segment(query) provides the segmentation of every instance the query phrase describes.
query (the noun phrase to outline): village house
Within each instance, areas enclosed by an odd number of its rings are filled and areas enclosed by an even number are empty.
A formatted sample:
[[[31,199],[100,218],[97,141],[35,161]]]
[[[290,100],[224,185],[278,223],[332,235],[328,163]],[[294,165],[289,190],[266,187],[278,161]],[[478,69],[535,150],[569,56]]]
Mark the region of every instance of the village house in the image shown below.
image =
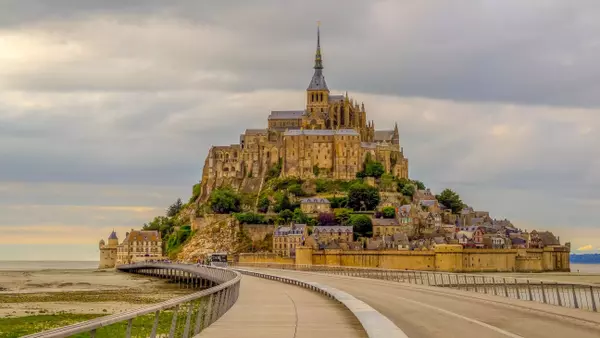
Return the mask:
[[[322,213],[331,212],[331,205],[330,201],[324,198],[305,198],[300,201],[300,204],[302,212],[309,214]]]
[[[153,230],[137,230],[131,229],[131,231],[126,233],[125,238],[122,243],[117,246],[117,265],[122,264],[128,264],[141,261],[163,259],[162,246],[162,239],[159,231]]]
[[[305,240],[308,235],[308,230],[306,224],[294,224],[284,227],[280,226],[274,231],[273,238],[273,253],[287,257],[295,257],[296,247],[303,245]]]
[[[333,241],[340,242],[353,242],[353,226],[348,226],[335,225],[333,226],[314,226],[312,235],[318,243],[328,243]]]
[[[403,227],[400,224],[396,218],[387,219],[385,218],[372,218],[373,230],[373,236],[378,237],[387,235],[390,236],[398,232],[402,232]]]

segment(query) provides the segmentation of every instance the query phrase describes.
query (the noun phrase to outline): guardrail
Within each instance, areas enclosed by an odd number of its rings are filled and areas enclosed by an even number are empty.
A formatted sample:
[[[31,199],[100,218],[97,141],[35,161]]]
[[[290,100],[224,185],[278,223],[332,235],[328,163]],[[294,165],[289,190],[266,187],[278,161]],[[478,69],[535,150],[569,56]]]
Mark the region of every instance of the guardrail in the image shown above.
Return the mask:
[[[449,288],[481,293],[522,300],[533,301],[553,305],[597,312],[600,301],[600,288],[594,285],[544,281],[540,280],[521,278],[492,276],[479,274],[466,274],[458,273],[387,269],[338,266],[281,264],[275,263],[243,263],[238,266],[284,269],[315,272],[339,275],[377,279],[415,284]]]
[[[63,327],[26,336],[28,338],[40,337],[49,338],[69,337],[74,335],[87,334],[92,338],[101,337],[170,337],[180,337],[187,338],[197,334],[221,317],[238,299],[241,274],[231,270],[213,267],[178,264],[152,263],[141,263],[121,266],[117,269],[175,279],[181,277],[181,281],[205,280],[210,279],[212,285],[217,285],[195,293],[169,300],[149,306],[99,318]]]
[[[369,338],[408,338],[405,333],[386,317],[365,303],[359,300],[347,293],[328,286],[313,282],[307,282],[293,278],[274,275],[248,270],[236,268],[235,270],[247,275],[267,279],[273,280],[306,288],[325,295],[330,298],[334,299],[341,303],[352,312],[362,325]]]

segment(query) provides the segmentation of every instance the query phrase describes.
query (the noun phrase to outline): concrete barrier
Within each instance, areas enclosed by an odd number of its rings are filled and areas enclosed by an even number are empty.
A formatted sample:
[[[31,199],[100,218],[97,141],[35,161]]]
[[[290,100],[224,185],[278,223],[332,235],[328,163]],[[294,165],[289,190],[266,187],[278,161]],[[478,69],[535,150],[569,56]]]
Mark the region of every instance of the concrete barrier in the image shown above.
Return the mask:
[[[408,336],[389,319],[368,305],[349,294],[340,290],[321,284],[313,282],[309,282],[293,278],[262,273],[250,270],[235,268],[234,270],[246,275],[273,280],[289,284],[300,286],[323,294],[341,303],[352,312],[362,325],[369,338],[408,338]]]

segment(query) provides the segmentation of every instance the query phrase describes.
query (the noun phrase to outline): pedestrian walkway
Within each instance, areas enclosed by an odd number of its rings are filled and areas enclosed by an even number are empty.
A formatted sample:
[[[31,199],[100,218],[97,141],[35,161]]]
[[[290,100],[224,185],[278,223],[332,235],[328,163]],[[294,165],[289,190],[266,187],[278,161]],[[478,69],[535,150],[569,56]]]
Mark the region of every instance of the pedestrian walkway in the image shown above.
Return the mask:
[[[196,337],[206,337],[215,338],[226,337],[295,338],[366,337],[364,330],[354,315],[341,304],[318,293],[296,286],[249,276],[244,276],[241,282],[240,296],[235,305],[217,321]]]

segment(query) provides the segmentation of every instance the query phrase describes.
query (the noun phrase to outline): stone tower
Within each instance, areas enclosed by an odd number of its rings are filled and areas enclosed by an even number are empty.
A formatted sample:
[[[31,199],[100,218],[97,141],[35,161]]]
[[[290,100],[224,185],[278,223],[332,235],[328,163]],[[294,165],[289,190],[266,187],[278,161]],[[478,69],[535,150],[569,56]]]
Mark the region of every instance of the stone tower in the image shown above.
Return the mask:
[[[117,257],[118,239],[116,232],[113,230],[108,238],[108,245],[105,245],[104,240],[100,240],[99,245],[100,254],[99,261],[99,268],[101,269],[110,268],[114,268],[116,264]]]
[[[306,111],[309,118],[307,119],[308,125],[304,126],[305,128],[314,129],[325,129],[325,120],[329,115],[328,109],[329,105],[329,92],[323,73],[323,67],[320,43],[320,28],[318,25],[317,36],[317,45],[314,66],[314,73],[307,89],[307,106]]]

